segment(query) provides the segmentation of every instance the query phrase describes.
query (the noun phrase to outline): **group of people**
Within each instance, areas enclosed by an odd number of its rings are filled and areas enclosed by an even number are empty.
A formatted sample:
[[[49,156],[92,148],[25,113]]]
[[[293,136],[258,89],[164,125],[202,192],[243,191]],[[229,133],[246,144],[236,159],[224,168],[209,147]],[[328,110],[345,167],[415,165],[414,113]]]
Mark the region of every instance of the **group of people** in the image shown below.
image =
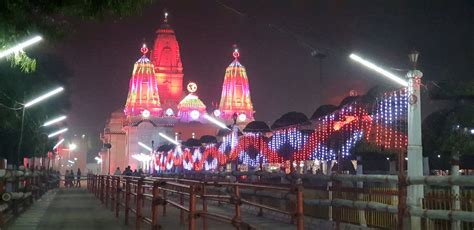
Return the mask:
[[[114,173],[114,175],[134,176],[139,177],[144,176],[145,174],[141,168],[137,171],[136,169],[133,171],[132,171],[130,166],[129,166],[122,172],[121,173],[120,167],[117,167]]]
[[[81,185],[81,172],[79,168],[78,167],[76,175],[75,175],[73,170],[66,170],[64,177],[65,177],[65,184],[64,184],[66,188],[79,187],[80,189]],[[75,177],[77,178],[75,181]]]

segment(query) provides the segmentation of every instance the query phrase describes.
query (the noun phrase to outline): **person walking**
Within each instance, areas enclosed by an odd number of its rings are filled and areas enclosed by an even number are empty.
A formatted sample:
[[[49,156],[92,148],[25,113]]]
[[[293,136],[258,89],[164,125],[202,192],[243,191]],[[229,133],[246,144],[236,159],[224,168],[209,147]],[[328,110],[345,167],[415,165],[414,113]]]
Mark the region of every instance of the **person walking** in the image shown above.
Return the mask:
[[[76,173],[77,178],[76,183],[76,187],[79,187],[80,189],[81,185],[81,171],[79,167],[77,170],[77,175]]]

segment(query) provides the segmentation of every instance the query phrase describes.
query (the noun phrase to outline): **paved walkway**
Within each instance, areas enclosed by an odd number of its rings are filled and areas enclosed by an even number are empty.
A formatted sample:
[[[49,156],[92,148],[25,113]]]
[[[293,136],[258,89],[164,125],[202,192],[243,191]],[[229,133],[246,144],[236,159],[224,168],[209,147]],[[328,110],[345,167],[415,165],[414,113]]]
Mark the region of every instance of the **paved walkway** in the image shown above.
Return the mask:
[[[6,229],[13,230],[31,230],[35,229],[46,230],[80,230],[84,229],[91,230],[106,230],[110,229],[125,230],[134,229],[135,219],[135,215],[130,212],[129,226],[124,225],[123,209],[121,210],[119,218],[115,218],[114,213],[105,207],[93,194],[88,192],[85,188],[79,188],[68,189],[63,188],[50,191],[12,222]],[[294,225],[289,224],[284,221],[277,221],[264,218],[248,213],[242,211],[242,218],[246,221],[259,229],[284,230],[295,229]],[[180,211],[168,204],[167,216],[163,216],[160,209],[160,215],[159,219],[162,229],[187,229],[187,214],[183,216],[184,223],[180,223]],[[217,213],[222,215],[231,217],[233,210],[233,206],[219,206],[210,204],[208,208],[210,212]],[[219,230],[236,229],[230,224],[219,221],[208,219],[208,230]],[[202,218],[196,219],[197,229],[202,229]],[[149,216],[150,208],[148,203],[143,209],[145,215]],[[142,223],[140,229],[150,229],[150,225]]]
[[[76,230],[84,229],[91,230],[98,229],[102,230],[115,229],[119,230],[124,229],[132,229],[120,224],[120,223],[111,212],[103,207],[98,199],[96,198],[84,188],[80,189],[63,189],[50,191],[42,197],[42,199],[36,202],[25,212],[20,215],[7,229],[10,230],[31,230],[35,229],[46,230]]]

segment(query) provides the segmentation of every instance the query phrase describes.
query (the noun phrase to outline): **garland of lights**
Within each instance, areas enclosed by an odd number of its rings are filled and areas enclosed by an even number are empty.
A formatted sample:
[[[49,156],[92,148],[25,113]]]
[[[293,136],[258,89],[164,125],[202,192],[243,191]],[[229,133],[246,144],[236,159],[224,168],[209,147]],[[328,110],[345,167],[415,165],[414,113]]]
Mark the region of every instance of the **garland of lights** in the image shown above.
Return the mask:
[[[188,148],[180,146],[166,153],[162,152],[156,155],[156,168],[170,170],[174,167],[182,167],[187,170],[193,170],[197,171],[204,170],[216,170],[218,166],[237,161],[239,163],[255,167],[262,164],[284,163],[286,166],[290,162],[309,160],[325,161],[338,159],[338,155],[344,158],[348,157],[352,148],[363,139],[384,149],[399,150],[407,148],[407,128],[406,117],[408,112],[407,89],[403,89],[383,94],[382,98],[378,98],[371,109],[371,115],[364,104],[357,101],[349,104],[334,112],[316,120],[312,131],[304,133],[296,127],[287,128],[274,131],[271,139],[267,140],[261,133],[249,133],[237,138],[234,132],[224,136],[221,145],[211,144],[201,147]]]

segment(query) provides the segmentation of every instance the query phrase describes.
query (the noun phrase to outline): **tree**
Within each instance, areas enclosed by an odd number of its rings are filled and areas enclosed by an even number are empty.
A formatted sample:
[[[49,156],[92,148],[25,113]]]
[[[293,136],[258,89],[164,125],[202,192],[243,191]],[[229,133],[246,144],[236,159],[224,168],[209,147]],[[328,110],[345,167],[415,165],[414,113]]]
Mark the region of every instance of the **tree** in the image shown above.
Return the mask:
[[[137,13],[152,0],[120,0],[84,1],[69,0],[59,1],[6,0],[0,2],[0,50],[7,48],[33,35],[40,34],[47,40],[59,40],[80,19],[94,20],[112,16],[121,17]],[[21,104],[27,100],[39,95],[57,86],[63,86],[67,88],[68,80],[71,75],[61,60],[53,56],[31,53],[35,59],[29,57],[22,51],[10,57],[10,64],[3,59],[0,62],[0,155],[10,161],[16,158],[21,120]],[[48,142],[46,134],[52,131],[40,126],[48,119],[63,113],[68,107],[69,90],[63,94],[26,110],[24,126],[24,139],[20,157],[42,156],[50,150],[55,141]]]
[[[152,0],[111,0],[89,1],[65,0],[59,1],[5,0],[0,2],[0,50],[8,47],[28,37],[38,33],[49,39],[57,39],[67,32],[68,28],[72,28],[73,21],[77,18],[86,19],[101,19],[107,16],[111,16],[122,17],[138,13],[146,5],[152,2]],[[10,58],[12,65],[18,67],[25,72],[33,72],[36,66],[36,61],[25,54],[21,52]]]

